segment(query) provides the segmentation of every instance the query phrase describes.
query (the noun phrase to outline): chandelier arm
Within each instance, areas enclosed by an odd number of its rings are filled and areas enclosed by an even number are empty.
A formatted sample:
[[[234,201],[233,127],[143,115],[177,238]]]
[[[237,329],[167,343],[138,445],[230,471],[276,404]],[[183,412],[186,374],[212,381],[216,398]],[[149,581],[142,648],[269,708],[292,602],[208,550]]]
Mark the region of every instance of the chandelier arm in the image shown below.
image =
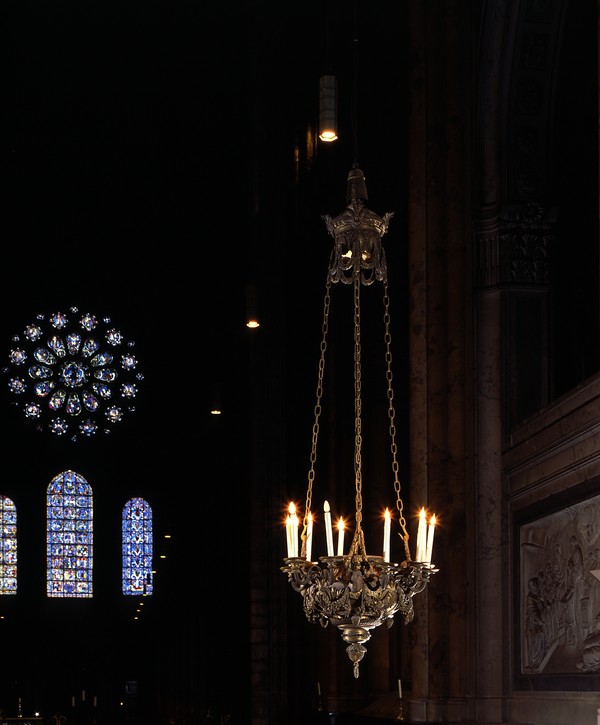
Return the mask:
[[[399,476],[399,467],[397,457],[397,452],[395,416],[393,384],[390,320],[390,299],[387,278],[383,282],[384,329],[387,390],[390,444],[392,461],[392,470],[394,478],[394,489],[396,493],[396,505],[399,516],[399,525],[401,529],[401,537],[403,541],[407,560],[411,560],[409,544],[409,536],[404,515],[404,506],[401,496],[401,484]]]

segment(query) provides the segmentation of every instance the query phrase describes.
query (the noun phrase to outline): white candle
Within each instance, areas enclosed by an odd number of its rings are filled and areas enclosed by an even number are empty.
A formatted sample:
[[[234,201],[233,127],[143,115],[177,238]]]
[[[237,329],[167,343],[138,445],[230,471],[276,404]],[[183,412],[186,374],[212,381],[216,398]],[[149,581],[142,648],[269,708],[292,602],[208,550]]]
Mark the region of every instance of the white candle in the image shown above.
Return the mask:
[[[93,707],[97,707],[97,696],[94,696],[93,699]]]
[[[293,544],[292,523],[291,512],[286,516],[286,528],[287,550],[287,555],[290,559],[293,555]],[[293,507],[293,503],[290,503],[289,506],[288,511],[292,512],[291,511]]]
[[[341,516],[337,524],[338,532],[338,543],[337,556],[343,556],[344,540],[344,522]]]
[[[292,556],[298,557],[298,547],[299,525],[299,521],[298,517],[296,513],[294,504],[292,503],[290,506],[290,511],[292,522]]]
[[[82,690],[81,698],[82,702],[85,702],[85,694],[86,696],[85,690]]]
[[[402,688],[401,679],[398,679],[398,685],[399,699],[402,699],[403,697],[402,692]]]
[[[598,708],[597,711],[597,725],[600,725],[600,708]]]
[[[327,556],[334,556],[334,548],[332,526],[330,507],[328,501],[324,501],[324,514],[326,531],[327,551]]]
[[[390,547],[391,525],[391,517],[389,509],[386,507],[384,514],[384,528],[383,551],[383,558],[385,562],[390,562]]]
[[[436,517],[434,513],[430,519],[428,528],[427,539],[426,553],[425,560],[427,563],[431,563],[433,542],[435,533]]]
[[[321,688],[320,681],[318,681],[317,684],[318,695],[321,696]]]
[[[419,513],[419,523],[417,536],[416,555],[416,562],[422,562],[426,553],[426,516],[424,506]]]
[[[71,701],[71,705],[74,709],[75,705],[75,696],[72,696]]]
[[[311,561],[312,548],[313,528],[313,518],[311,512],[308,515],[307,529],[306,548],[306,557],[307,561]]]

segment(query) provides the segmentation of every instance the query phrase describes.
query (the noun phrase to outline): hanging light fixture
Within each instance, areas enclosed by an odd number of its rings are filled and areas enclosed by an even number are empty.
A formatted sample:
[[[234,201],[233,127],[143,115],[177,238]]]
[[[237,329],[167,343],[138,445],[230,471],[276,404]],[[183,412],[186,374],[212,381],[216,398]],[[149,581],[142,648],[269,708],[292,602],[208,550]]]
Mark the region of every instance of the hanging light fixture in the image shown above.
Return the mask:
[[[320,140],[326,143],[335,142],[338,138],[338,96],[337,77],[332,73],[330,67],[319,79],[319,117],[318,136]],[[324,24],[326,36],[325,38],[326,56],[329,54],[329,41],[330,21],[329,8],[328,3],[325,3],[325,19]]]
[[[301,594],[305,615],[310,622],[338,628],[353,666],[354,677],[359,677],[359,664],[367,651],[363,644],[371,638],[371,631],[381,625],[392,626],[394,615],[400,611],[406,624],[414,619],[413,596],[423,591],[436,569],[432,563],[432,551],[436,522],[435,515],[428,518],[424,507],[419,513],[415,557],[411,555],[399,477],[394,403],[388,284],[385,251],[381,243],[393,214],[389,212],[380,217],[366,207],[367,193],[365,177],[356,160],[347,177],[346,207],[337,217],[323,216],[327,230],[334,240],[327,275],[310,461],[304,512],[299,514],[294,503],[290,502],[286,519],[287,556],[281,569],[286,574],[293,589]],[[323,523],[327,554],[313,561],[313,539],[319,523],[313,503],[313,491],[323,388],[332,287],[338,284],[352,285],[354,400],[354,465],[355,491],[354,531],[347,553],[344,548],[345,524],[339,525],[336,551],[329,502],[323,502]],[[396,512],[385,509],[380,553],[368,553],[363,528],[362,426],[361,287],[381,283],[383,296],[384,341],[383,349],[386,371],[392,478]],[[391,561],[391,539],[392,517],[398,525],[404,559],[399,562]]]
[[[332,142],[338,140],[337,127],[337,79],[335,75],[329,74],[320,76],[319,89],[319,139],[324,142]]]
[[[367,650],[363,644],[371,638],[371,630],[385,623],[389,627],[398,611],[408,624],[414,617],[412,597],[424,589],[435,569],[431,561],[436,522],[435,515],[428,519],[424,507],[419,514],[415,559],[411,555],[398,470],[395,418],[392,383],[390,319],[386,259],[381,239],[386,232],[392,212],[380,217],[363,205],[367,198],[364,173],[355,164],[348,176],[348,207],[335,218],[325,217],[327,229],[334,241],[326,285],[315,411],[308,483],[302,526],[294,503],[290,503],[286,520],[287,554],[282,571],[286,573],[293,588],[302,595],[305,615],[310,622],[338,627],[345,642],[355,677],[359,676],[359,663]],[[330,506],[326,500],[323,505],[327,555],[312,561],[312,547],[316,518],[313,506],[313,489],[324,376],[332,285],[340,283],[353,286],[354,352],[354,451],[355,497],[354,533],[348,552],[344,553],[344,524],[338,526],[337,552],[335,551]],[[396,499],[397,521],[406,559],[399,563],[391,561],[391,512],[387,508],[384,515],[381,555],[368,554],[362,524],[363,489],[362,472],[362,439],[361,287],[378,281],[383,287],[384,346],[393,483]]]
[[[260,328],[260,323],[258,313],[257,296],[256,287],[252,284],[248,284],[246,287],[246,327],[253,329]]]

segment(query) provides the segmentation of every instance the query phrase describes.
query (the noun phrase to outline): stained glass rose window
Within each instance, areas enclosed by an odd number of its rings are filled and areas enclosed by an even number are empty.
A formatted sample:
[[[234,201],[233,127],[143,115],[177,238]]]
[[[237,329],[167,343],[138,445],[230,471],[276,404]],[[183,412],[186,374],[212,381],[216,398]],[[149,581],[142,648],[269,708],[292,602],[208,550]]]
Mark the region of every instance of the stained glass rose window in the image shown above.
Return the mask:
[[[38,430],[48,430],[56,436],[67,436],[74,440],[79,436],[90,437],[100,433],[109,433],[129,413],[134,411],[140,383],[143,377],[135,351],[135,343],[127,339],[108,317],[99,318],[90,313],[80,313],[77,307],[71,307],[68,313],[56,312],[49,315],[40,314],[19,334],[13,335],[8,364],[4,371],[8,374],[8,387],[12,400],[35,425]]]

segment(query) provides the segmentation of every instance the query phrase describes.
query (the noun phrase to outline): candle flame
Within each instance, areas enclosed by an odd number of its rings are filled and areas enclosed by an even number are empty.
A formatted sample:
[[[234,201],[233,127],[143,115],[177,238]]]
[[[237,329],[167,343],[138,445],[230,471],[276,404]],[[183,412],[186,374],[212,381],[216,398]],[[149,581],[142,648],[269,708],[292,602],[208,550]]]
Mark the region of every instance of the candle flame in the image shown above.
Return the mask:
[[[422,507],[419,514],[420,518],[425,518],[426,514],[426,512],[424,507]]]
[[[311,512],[309,512],[308,515],[308,522],[311,523],[313,522],[313,516]],[[434,515],[434,519],[435,521],[435,517]]]
[[[339,531],[343,531],[345,527],[344,522],[342,517],[341,516],[337,524],[337,527]]]
[[[390,519],[391,517],[391,515],[389,509],[386,507],[384,514],[384,518],[386,519]]]
[[[295,508],[295,504],[292,502],[290,502],[288,509],[288,510],[291,515],[295,514],[296,509]]]
[[[430,519],[430,525],[435,526],[436,524],[436,516],[437,515],[433,514]]]

